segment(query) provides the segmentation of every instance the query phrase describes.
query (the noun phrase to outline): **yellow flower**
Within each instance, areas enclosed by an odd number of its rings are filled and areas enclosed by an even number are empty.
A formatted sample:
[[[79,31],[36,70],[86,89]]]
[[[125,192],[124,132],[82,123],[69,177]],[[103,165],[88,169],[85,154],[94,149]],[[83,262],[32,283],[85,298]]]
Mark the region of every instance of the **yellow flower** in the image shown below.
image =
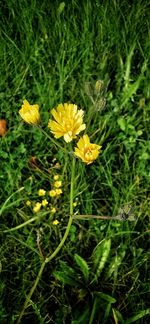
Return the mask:
[[[55,177],[53,177],[55,181],[59,179],[59,175],[57,174],[55,175],[53,176]]]
[[[56,194],[57,195],[63,194],[62,193],[62,189],[57,189],[55,190]]]
[[[24,99],[23,104],[20,110],[19,109],[19,113],[22,118],[26,123],[33,124],[37,124],[39,122],[40,118],[39,109],[39,105],[35,104],[36,105],[30,105],[28,101]]]
[[[100,145],[90,143],[90,139],[89,139],[88,135],[85,135],[81,138],[80,138],[77,144],[77,147],[75,147],[75,152],[74,152],[77,157],[81,158],[81,160],[87,164],[89,164],[96,160],[100,152],[99,153],[101,146],[98,146]]]
[[[41,203],[37,202],[34,207],[33,210],[35,213],[39,212],[41,208],[42,203],[41,205]]]
[[[83,123],[83,117],[84,113],[83,110],[77,110],[77,106],[78,105],[65,103],[66,104],[59,104],[57,108],[56,109],[52,109],[51,113],[55,120],[56,121],[50,120],[49,121],[48,126],[51,130],[51,131],[54,135],[55,138],[59,138],[63,136],[65,141],[69,142],[78,135],[81,131],[85,129],[86,125],[84,124]]]
[[[57,195],[56,190],[50,190],[49,193],[50,197],[55,197]]]
[[[54,224],[52,225],[58,225],[59,223],[59,221],[58,220],[54,220],[52,223]]]
[[[45,200],[42,200],[42,206],[44,207],[48,205],[48,203],[47,199],[43,199]]]
[[[46,193],[47,192],[43,189],[39,189],[38,194],[40,196],[44,196]]]
[[[62,186],[62,181],[55,181],[54,183],[54,187],[58,188]]]
[[[27,200],[26,203],[27,206],[30,206],[31,205],[31,201],[29,200]]]
[[[56,213],[56,208],[54,207],[51,208],[51,213],[54,213],[52,214]]]

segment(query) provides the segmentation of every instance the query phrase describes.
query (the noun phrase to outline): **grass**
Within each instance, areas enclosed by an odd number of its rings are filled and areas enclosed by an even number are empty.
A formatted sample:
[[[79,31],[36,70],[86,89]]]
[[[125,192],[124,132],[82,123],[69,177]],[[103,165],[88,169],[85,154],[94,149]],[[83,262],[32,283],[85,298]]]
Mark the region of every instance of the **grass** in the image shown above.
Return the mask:
[[[116,216],[119,212],[119,208],[127,203],[132,204],[137,220],[132,222],[126,221],[90,219],[86,220],[75,219],[71,227],[67,241],[55,259],[46,265],[40,280],[22,319],[22,323],[70,323],[74,324],[85,323],[149,323],[148,316],[150,312],[147,296],[150,288],[148,274],[149,270],[148,257],[150,200],[148,190],[150,183],[150,171],[149,167],[150,155],[149,121],[150,101],[150,76],[149,55],[150,16],[148,1],[136,0],[132,5],[127,1],[71,1],[48,3],[44,0],[20,1],[9,0],[1,5],[1,33],[0,64],[1,68],[0,93],[0,118],[7,119],[8,133],[0,139],[1,170],[0,174],[1,220],[1,281],[0,316],[2,323],[16,323],[26,298],[35,281],[41,265],[41,252],[44,257],[55,251],[63,236],[68,222],[69,210],[69,197],[71,169],[70,157],[54,145],[39,129],[23,123],[20,119],[18,112],[25,97],[30,103],[39,103],[44,130],[48,133],[47,125],[51,109],[61,102],[72,102],[85,110],[85,122],[92,142],[102,145],[102,153],[95,163],[88,166],[76,160],[74,192],[74,200],[78,199],[75,213],[105,216]],[[50,190],[53,177],[58,172],[61,176],[63,187],[63,196],[58,200],[53,202],[57,208],[57,218],[60,225],[54,226],[48,212],[41,212],[35,215],[31,207],[26,206],[26,201],[30,199],[34,203],[39,200],[38,193],[39,188]],[[96,99],[93,90],[97,79],[103,80],[101,93],[97,103],[93,105]],[[68,145],[59,139],[59,144],[68,150]],[[60,163],[60,168],[56,167],[56,162]]]

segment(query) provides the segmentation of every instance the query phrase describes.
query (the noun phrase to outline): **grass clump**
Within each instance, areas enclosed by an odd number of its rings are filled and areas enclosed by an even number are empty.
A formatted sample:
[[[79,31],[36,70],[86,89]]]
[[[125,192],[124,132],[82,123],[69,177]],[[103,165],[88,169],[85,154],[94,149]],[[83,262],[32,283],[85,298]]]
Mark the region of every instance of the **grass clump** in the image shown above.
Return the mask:
[[[22,322],[49,323],[148,323],[149,308],[147,296],[149,290],[148,275],[149,268],[148,257],[149,230],[148,226],[150,206],[149,193],[150,172],[149,167],[150,152],[149,125],[150,98],[149,61],[149,5],[141,0],[135,1],[131,6],[127,0],[109,2],[93,1],[70,1],[50,3],[33,0],[30,2],[9,0],[1,5],[1,37],[0,60],[2,77],[0,81],[0,119],[7,120],[7,132],[0,140],[1,169],[0,176],[1,256],[0,270],[1,278],[0,317],[3,323],[15,323],[18,319],[25,301],[27,301],[22,314]],[[51,110],[59,104],[66,102],[76,104],[85,112],[84,121],[91,142],[103,147],[100,156],[91,166],[79,161],[73,166],[71,161],[72,153],[71,143],[67,143],[61,139],[54,138],[47,127]],[[22,122],[18,113],[25,98],[32,104],[36,103],[40,106],[41,126],[33,127]],[[68,238],[64,241],[69,215],[73,215],[73,222],[69,224]],[[62,189],[61,195],[50,195],[51,190]],[[61,187],[55,188],[54,181],[61,181]],[[65,243],[57,255],[60,242]],[[45,191],[43,196],[38,194],[40,189]],[[55,257],[44,263],[55,252]],[[58,174],[60,179],[53,179]],[[36,289],[32,291],[36,281]],[[43,263],[43,267],[38,278]]]

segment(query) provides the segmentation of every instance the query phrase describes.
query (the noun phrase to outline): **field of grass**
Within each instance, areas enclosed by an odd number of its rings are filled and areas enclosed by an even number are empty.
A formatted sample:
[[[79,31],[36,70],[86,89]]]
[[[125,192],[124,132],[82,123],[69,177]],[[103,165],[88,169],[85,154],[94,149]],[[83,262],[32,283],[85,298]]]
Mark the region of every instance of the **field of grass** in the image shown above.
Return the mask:
[[[146,0],[111,0],[100,1],[84,0],[49,1],[43,0],[7,0],[2,2],[0,10],[0,32],[1,36],[0,51],[0,119],[7,120],[7,133],[0,138],[0,290],[0,323],[55,323],[88,324],[149,323],[150,307],[147,296],[150,291],[149,273],[150,269],[149,252],[150,175],[150,6]],[[84,110],[84,121],[87,127],[83,133],[88,133],[92,142],[102,146],[102,150],[96,161],[87,165],[79,159],[73,159],[72,149],[76,141],[67,144],[62,138],[55,140],[47,126],[51,115],[50,111],[59,104],[69,102]],[[25,99],[40,106],[41,127],[35,127],[24,122],[18,113]],[[53,187],[54,177],[57,173],[62,183],[62,195],[57,198],[50,197],[48,193]],[[37,212],[33,211],[35,204],[47,198],[49,204]],[[47,192],[43,198],[38,195],[39,188]],[[72,224],[67,226],[70,213],[74,214]],[[99,89],[94,88],[99,79]],[[77,215],[93,215],[86,218]],[[131,212],[122,212],[127,207]],[[113,219],[104,219],[107,215]],[[122,220],[122,216],[130,217]],[[51,208],[56,208],[55,214]],[[102,217],[97,219],[94,215]]]

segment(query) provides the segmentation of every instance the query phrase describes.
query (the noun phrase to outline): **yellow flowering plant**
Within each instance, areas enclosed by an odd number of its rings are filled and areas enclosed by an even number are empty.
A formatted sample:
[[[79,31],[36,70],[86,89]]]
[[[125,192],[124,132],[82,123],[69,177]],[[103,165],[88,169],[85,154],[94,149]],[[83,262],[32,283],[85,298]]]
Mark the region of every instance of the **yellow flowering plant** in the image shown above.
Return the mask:
[[[73,211],[77,204],[75,200],[74,188],[76,179],[75,174],[75,168],[76,158],[77,158],[87,165],[91,165],[98,157],[101,151],[101,145],[89,142],[91,141],[87,133],[78,138],[79,134],[86,129],[86,125],[83,120],[84,112],[82,109],[78,109],[77,105],[70,103],[61,103],[56,108],[51,110],[51,114],[53,118],[49,120],[48,127],[53,135],[54,139],[40,127],[39,129],[50,139],[51,143],[53,143],[69,156],[68,162],[71,156],[72,157],[70,187],[70,209],[68,222],[63,236],[59,244],[53,252],[44,257],[38,244],[41,257],[41,265],[36,279],[28,295],[27,296],[21,312],[17,322],[19,324],[29,303],[41,277],[46,265],[57,255],[67,239],[72,223],[74,219],[86,219],[90,218],[107,219],[111,219],[113,218],[109,216],[87,215],[78,215]],[[37,201],[33,208],[33,213],[38,213],[41,209],[50,205],[49,209],[52,216],[52,225],[58,225],[59,223],[57,212],[58,208],[55,203],[61,196],[63,192],[62,189],[62,182],[59,177],[59,175],[54,175],[53,178],[51,188],[48,193],[48,197],[46,197],[46,193],[44,189],[39,189],[38,195],[45,198],[41,202]],[[24,100],[23,104],[19,112],[24,121],[30,124],[36,125],[40,122],[39,105],[30,105],[28,101]],[[98,100],[101,94],[103,86],[102,82],[100,81],[95,83],[95,92]],[[72,147],[70,144],[69,149],[65,148],[55,140],[63,137],[63,138],[66,143],[73,142]],[[31,221],[28,221],[14,228],[17,229],[29,223]],[[49,204],[47,199],[51,199],[53,203]],[[31,205],[27,200],[26,205],[30,206]],[[38,217],[33,217],[32,221],[36,220]],[[114,219],[121,219],[117,215]],[[98,104],[98,102],[93,101],[93,104]],[[57,217],[53,220],[54,213]],[[75,145],[74,145],[74,141],[78,140]],[[70,153],[70,146],[72,151]]]
[[[39,128],[48,138],[60,148],[62,152],[69,153],[69,158],[72,157],[71,175],[70,186],[70,210],[68,222],[65,232],[59,244],[52,254],[48,255],[45,257],[42,256],[42,261],[40,269],[34,284],[29,293],[25,301],[23,308],[21,312],[17,323],[21,323],[20,322],[35,290],[41,277],[46,264],[50,262],[58,253],[64,244],[68,236],[72,222],[73,222],[74,218],[78,218],[82,219],[82,215],[74,215],[73,211],[77,204],[75,203],[74,198],[75,168],[76,158],[77,158],[86,164],[89,165],[95,161],[98,157],[100,153],[101,149],[101,145],[95,144],[90,142],[89,135],[85,134],[79,138],[78,137],[80,133],[86,129],[86,125],[83,120],[84,115],[84,111],[82,109],[78,109],[77,105],[70,103],[65,103],[63,104],[59,104],[56,108],[51,110],[51,114],[53,118],[49,120],[48,124],[48,128],[49,128],[55,139],[54,139],[42,129],[42,127]],[[52,184],[51,189],[48,193],[48,196],[44,196],[46,195],[45,189],[39,189],[38,194],[39,197],[45,197],[41,202],[36,202],[33,208],[34,213],[38,213],[43,207],[48,208],[49,203],[47,199],[50,199],[54,202],[53,207],[51,207],[51,214],[56,214],[56,219],[51,223],[54,225],[60,224],[57,218],[57,212],[58,208],[55,208],[55,203],[62,194],[62,182],[59,177],[59,175],[54,175]],[[30,105],[27,100],[24,100],[23,104],[19,112],[24,121],[30,124],[36,125],[40,122],[39,105]],[[66,143],[77,140],[75,147],[71,149],[71,156],[70,153],[70,145],[68,150],[65,148],[55,140],[56,139],[63,138]]]

